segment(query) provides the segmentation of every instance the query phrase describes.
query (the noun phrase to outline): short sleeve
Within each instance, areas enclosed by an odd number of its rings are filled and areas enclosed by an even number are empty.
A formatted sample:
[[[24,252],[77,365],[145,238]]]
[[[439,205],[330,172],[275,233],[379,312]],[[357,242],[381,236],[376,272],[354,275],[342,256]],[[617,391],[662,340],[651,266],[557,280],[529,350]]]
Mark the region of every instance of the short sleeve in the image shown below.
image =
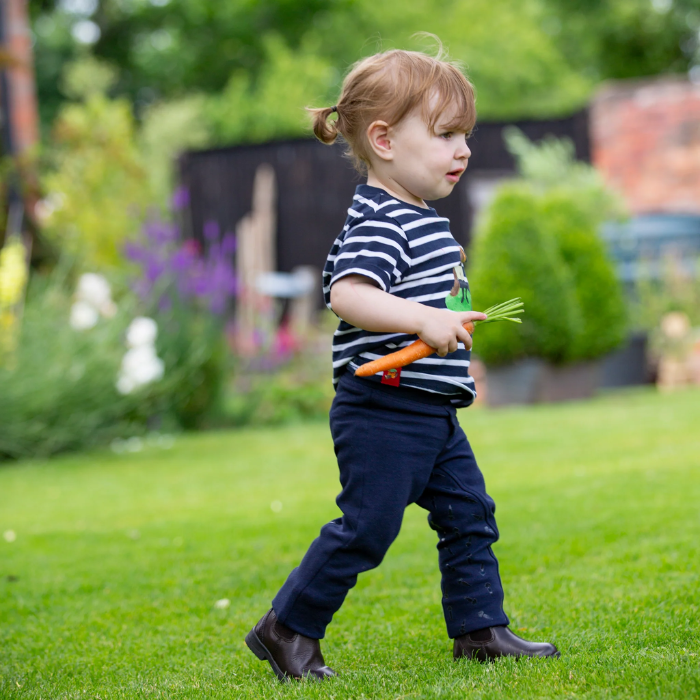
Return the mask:
[[[410,265],[410,250],[405,232],[395,222],[378,219],[369,219],[357,224],[348,230],[335,257],[331,285],[341,278],[351,274],[363,275],[373,280],[386,292],[390,291],[391,286],[399,282]]]

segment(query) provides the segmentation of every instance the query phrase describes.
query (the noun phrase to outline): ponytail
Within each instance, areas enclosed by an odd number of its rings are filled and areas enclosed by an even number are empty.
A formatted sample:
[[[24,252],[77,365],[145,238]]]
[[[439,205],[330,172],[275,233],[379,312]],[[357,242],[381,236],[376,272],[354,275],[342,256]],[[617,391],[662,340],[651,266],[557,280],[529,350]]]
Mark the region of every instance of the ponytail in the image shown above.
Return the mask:
[[[339,112],[337,106],[329,108],[307,108],[307,111],[310,113],[313,124],[313,131],[316,137],[322,142],[326,144],[330,144],[334,143],[340,133],[337,127],[338,121],[329,122],[328,119],[331,114]],[[339,114],[338,120],[341,118]]]

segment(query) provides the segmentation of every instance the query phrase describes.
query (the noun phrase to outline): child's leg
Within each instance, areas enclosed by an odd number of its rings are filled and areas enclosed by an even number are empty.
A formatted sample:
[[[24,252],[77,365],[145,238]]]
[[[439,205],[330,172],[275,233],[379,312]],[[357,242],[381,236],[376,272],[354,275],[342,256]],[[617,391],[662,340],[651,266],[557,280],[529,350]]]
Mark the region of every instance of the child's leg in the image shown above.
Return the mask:
[[[341,606],[350,588],[355,585],[358,573],[377,567],[399,532],[405,508],[423,492],[437,458],[448,440],[452,429],[447,408],[396,400],[390,395],[342,379],[331,412],[331,426],[340,472],[342,491],[336,501],[344,515],[325,525],[297,568],[290,575],[273,602],[273,607],[281,623],[305,636],[320,639],[333,615]]]
[[[496,505],[486,492],[483,478],[466,437],[452,410],[452,429],[450,437],[440,455],[424,492],[418,500],[418,504],[429,511],[429,525],[438,532],[439,563],[442,576],[443,607],[449,636],[453,638],[481,628],[510,624],[503,610],[503,592],[496,559],[490,546],[499,538],[494,515]]]

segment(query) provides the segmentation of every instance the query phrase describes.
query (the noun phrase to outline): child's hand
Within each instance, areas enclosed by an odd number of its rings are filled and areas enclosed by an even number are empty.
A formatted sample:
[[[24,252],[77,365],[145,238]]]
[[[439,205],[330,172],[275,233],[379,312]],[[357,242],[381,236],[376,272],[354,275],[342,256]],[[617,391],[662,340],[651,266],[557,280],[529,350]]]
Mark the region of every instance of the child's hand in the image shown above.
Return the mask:
[[[466,322],[487,319],[486,314],[472,311],[466,312],[457,312],[424,306],[425,311],[421,318],[418,333],[419,337],[431,347],[436,349],[438,356],[443,357],[458,350],[458,342],[462,342],[467,350],[472,348],[472,338],[470,334],[463,326]]]

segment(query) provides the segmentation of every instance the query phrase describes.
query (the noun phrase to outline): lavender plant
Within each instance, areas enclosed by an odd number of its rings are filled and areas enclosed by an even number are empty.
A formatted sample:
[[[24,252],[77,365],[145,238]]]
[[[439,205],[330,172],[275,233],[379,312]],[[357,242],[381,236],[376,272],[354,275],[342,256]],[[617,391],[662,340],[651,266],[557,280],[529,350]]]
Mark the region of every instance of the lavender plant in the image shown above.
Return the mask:
[[[228,308],[237,291],[237,283],[233,263],[236,246],[235,236],[228,232],[221,236],[219,224],[214,221],[206,222],[203,233],[206,243],[203,252],[198,241],[192,239],[180,241],[177,225],[165,221],[152,219],[144,225],[140,239],[129,241],[124,250],[126,258],[137,266],[138,273],[132,284],[133,291],[148,305],[155,305],[157,310],[167,311],[179,303],[193,310],[206,310],[218,317],[222,316]]]
[[[201,427],[215,413],[220,401],[228,355],[225,343],[226,314],[238,290],[233,261],[236,248],[236,237],[228,231],[222,235],[218,222],[206,222],[203,230],[204,246],[192,239],[182,241],[175,223],[151,218],[144,226],[140,237],[127,243],[123,252],[135,271],[131,284],[133,290],[140,299],[148,315],[158,320],[158,356],[163,359],[165,366],[164,383],[171,386],[172,408],[183,427],[192,428]],[[186,200],[186,191],[177,190],[175,208]]]

